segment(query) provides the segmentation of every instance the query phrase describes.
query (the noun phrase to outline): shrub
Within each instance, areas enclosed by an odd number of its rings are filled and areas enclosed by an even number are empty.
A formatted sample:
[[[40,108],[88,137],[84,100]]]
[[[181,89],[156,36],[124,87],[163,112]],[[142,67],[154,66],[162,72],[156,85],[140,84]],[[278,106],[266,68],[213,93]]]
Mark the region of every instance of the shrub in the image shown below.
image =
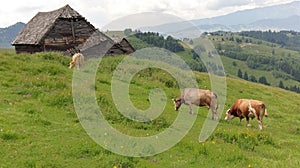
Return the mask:
[[[169,80],[165,82],[165,86],[169,88],[172,88],[174,85],[173,81]]]
[[[73,104],[73,98],[71,94],[71,91],[68,91],[68,93],[64,93],[64,92],[58,95],[48,95],[50,96],[46,98],[46,101],[49,106],[65,107],[71,104]]]
[[[13,140],[18,139],[18,135],[16,133],[12,132],[2,132],[4,133],[0,133],[0,138],[4,140]]]

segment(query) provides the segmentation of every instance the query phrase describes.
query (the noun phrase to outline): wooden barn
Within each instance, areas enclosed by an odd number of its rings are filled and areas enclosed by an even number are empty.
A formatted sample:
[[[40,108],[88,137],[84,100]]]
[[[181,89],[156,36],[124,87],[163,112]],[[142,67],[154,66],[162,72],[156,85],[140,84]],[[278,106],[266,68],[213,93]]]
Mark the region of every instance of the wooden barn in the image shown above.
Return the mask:
[[[15,46],[16,53],[20,53],[24,52],[29,53],[41,52],[50,51],[60,51],[70,55],[79,50],[81,51],[88,48],[84,43],[93,36],[93,41],[98,43],[93,44],[89,43],[89,45],[94,47],[105,41],[109,44],[112,44],[112,48],[116,47],[113,40],[98,30],[82,16],[68,5],[53,11],[47,12],[40,12],[31,19],[25,26],[12,43],[13,46]],[[129,54],[131,54],[125,49],[118,49],[125,52],[121,54]],[[134,51],[133,47],[129,43],[129,45],[124,45],[124,47],[128,47],[130,45],[130,49]],[[100,47],[97,51],[101,51]],[[101,38],[96,40],[95,38]],[[120,44],[118,47],[122,47]],[[118,52],[116,53],[120,54],[122,53]]]

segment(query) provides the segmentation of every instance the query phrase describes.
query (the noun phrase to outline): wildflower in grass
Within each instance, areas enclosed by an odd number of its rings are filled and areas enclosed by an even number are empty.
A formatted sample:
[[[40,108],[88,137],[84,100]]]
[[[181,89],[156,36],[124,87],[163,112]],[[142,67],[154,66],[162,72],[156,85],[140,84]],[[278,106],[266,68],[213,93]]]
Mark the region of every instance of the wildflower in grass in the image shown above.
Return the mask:
[[[114,167],[113,165],[113,168],[117,168],[116,164]]]
[[[210,143],[214,144],[217,142],[213,141]]]
[[[251,166],[252,165],[248,164],[248,168],[251,168]]]

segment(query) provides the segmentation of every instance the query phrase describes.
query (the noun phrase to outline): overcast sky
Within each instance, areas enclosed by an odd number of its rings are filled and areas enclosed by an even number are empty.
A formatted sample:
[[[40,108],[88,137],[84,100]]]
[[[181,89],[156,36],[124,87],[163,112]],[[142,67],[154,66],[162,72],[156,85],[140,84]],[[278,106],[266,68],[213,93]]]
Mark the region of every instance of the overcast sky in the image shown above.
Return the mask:
[[[18,22],[22,22],[26,23],[39,12],[44,12],[54,10],[64,6],[64,5],[68,4],[83,16],[96,27],[101,29],[104,26],[121,17],[144,12],[159,12],[166,14],[174,15],[185,20],[207,18],[227,14],[239,10],[248,9],[286,3],[291,2],[296,0],[22,0],[24,1],[16,0],[6,0],[1,2],[0,15],[0,26],[1,28],[9,26]]]

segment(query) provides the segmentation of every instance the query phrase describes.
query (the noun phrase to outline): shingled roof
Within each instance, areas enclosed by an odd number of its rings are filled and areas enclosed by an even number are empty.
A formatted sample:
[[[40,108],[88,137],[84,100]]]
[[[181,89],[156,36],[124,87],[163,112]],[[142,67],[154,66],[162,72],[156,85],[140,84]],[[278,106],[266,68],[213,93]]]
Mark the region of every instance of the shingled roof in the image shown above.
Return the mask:
[[[93,57],[104,56],[109,49],[114,45],[114,41],[103,33],[101,32],[97,29],[87,40],[86,42],[81,45],[80,45],[76,48],[79,49],[85,56],[89,57]]]
[[[40,12],[35,16],[25,25],[24,29],[20,32],[16,38],[12,43],[12,45],[25,44],[38,45],[46,33],[50,30],[54,23],[58,18],[75,18],[83,18],[82,16],[68,5],[53,11],[47,12]]]

